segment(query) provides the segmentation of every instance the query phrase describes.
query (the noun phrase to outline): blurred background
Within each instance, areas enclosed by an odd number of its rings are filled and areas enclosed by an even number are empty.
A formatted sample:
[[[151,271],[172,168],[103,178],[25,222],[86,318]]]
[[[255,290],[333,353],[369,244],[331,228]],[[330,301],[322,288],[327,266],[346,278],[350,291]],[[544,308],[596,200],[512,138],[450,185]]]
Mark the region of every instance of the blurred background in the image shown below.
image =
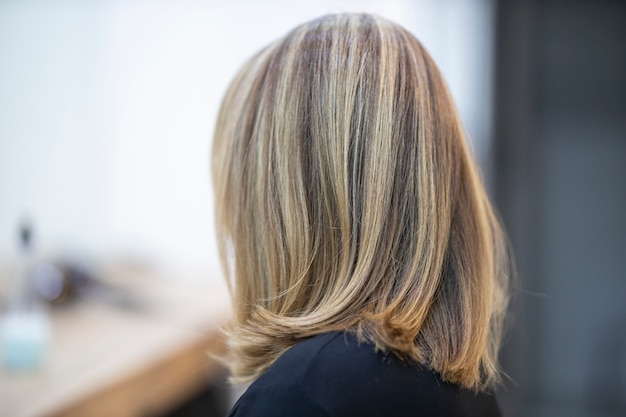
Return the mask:
[[[232,396],[223,386],[224,372],[217,366],[202,369],[205,350],[220,345],[215,330],[227,320],[229,307],[216,254],[209,170],[209,149],[219,104],[231,78],[248,56],[300,23],[330,12],[373,12],[402,24],[421,40],[441,68],[459,108],[490,191],[511,238],[519,272],[510,331],[502,355],[504,368],[510,377],[498,396],[505,416],[626,416],[626,95],[626,6],[618,1],[377,0],[157,1],[0,0],[0,305],[3,315],[2,352],[5,366],[0,373],[0,415],[112,415],[180,415],[224,415]],[[23,275],[36,268],[38,301],[24,301]],[[26,304],[38,313],[25,318],[16,313]],[[15,353],[35,344],[37,348],[26,358]]]

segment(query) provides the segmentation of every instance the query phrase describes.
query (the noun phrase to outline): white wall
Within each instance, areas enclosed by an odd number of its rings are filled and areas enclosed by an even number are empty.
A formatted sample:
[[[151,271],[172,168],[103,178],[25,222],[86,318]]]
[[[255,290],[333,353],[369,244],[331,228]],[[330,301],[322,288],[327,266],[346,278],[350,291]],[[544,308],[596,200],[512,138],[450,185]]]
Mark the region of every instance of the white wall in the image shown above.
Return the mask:
[[[299,23],[329,12],[356,11],[374,12],[401,23],[420,38],[444,72],[480,154],[485,152],[490,125],[491,37],[491,1],[449,0],[310,1],[132,1],[0,1],[0,258],[15,254],[16,226],[23,213],[29,213],[37,227],[38,241],[44,252],[76,250],[100,257],[127,252],[152,256],[164,264],[198,268],[216,268],[209,170],[210,139],[219,102],[231,77],[246,58]]]

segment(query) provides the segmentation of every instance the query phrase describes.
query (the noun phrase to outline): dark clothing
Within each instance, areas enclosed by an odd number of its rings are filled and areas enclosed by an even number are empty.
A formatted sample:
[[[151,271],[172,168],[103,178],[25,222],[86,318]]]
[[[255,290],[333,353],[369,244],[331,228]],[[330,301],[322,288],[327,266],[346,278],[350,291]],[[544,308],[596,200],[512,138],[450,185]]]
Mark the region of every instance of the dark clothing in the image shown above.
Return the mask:
[[[414,417],[499,417],[500,413],[494,395],[484,393],[477,394],[441,380],[438,374],[419,366],[406,364],[394,356],[377,353],[372,345],[365,343],[359,344],[354,336],[347,333],[333,332],[314,337],[295,345],[285,353],[256,381],[249,387],[230,412],[229,417],[374,417]]]

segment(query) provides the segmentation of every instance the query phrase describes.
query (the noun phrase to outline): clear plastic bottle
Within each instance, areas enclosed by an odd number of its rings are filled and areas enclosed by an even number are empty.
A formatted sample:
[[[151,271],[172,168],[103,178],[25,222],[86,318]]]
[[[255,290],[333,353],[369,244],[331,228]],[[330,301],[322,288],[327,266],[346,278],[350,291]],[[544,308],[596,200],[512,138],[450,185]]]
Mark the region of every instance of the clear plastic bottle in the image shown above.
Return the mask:
[[[13,277],[8,300],[7,310],[2,318],[1,325],[2,362],[7,370],[15,372],[37,370],[43,365],[49,346],[51,334],[51,324],[47,313],[39,301],[33,286],[33,274],[36,263],[36,259],[33,241],[32,227],[27,222],[20,227],[20,254],[17,267]]]

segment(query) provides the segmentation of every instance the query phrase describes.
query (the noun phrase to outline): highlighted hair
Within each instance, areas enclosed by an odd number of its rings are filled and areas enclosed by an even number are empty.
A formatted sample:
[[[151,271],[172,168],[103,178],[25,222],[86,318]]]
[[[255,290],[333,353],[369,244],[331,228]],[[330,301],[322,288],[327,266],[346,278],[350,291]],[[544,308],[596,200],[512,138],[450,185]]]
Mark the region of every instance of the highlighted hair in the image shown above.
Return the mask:
[[[229,336],[232,375],[242,381],[253,380],[265,371],[284,351],[305,338],[333,330],[351,331],[385,351],[432,368],[448,381],[479,390],[498,380],[497,355],[507,301],[508,259],[504,235],[493,212],[471,154],[455,106],[439,70],[419,41],[402,27],[380,18],[363,14],[329,15],[302,25],[249,60],[231,84],[223,101],[214,137],[212,163],[219,248],[233,299],[235,314]]]

